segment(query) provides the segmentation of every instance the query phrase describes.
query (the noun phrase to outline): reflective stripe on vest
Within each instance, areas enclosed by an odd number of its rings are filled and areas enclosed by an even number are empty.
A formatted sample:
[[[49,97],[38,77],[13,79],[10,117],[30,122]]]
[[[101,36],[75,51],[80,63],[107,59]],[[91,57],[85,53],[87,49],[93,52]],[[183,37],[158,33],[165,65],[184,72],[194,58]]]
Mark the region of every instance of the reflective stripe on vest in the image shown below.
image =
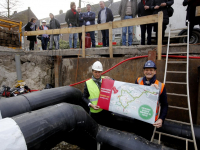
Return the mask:
[[[100,92],[99,88],[98,87],[95,82],[91,79],[87,81],[86,82],[88,91],[90,95],[89,98],[88,98],[93,105],[97,105]],[[94,110],[91,106],[90,108],[90,112],[93,113],[98,113],[102,111],[103,109]],[[103,76],[100,78],[104,78]]]
[[[157,84],[159,87],[159,94],[161,95],[164,89],[164,84],[160,82],[157,80],[156,79],[155,84]],[[159,115],[159,111],[160,107],[159,100],[157,103],[156,113],[155,120],[156,122],[159,116],[157,115]],[[139,78],[138,77],[137,81],[139,85],[144,85],[143,81],[143,77]]]

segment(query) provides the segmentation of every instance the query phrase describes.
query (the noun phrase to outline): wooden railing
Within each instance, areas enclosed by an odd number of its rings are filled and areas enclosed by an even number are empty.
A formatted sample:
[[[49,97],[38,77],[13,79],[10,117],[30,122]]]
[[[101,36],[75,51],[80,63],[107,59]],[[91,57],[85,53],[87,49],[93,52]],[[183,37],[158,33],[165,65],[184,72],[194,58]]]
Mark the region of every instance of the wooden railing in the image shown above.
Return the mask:
[[[196,9],[196,16],[200,16],[200,6],[197,6]]]
[[[100,30],[104,30],[109,29],[109,48],[110,58],[113,58],[112,36],[112,29],[130,26],[140,25],[147,24],[158,23],[158,43],[157,48],[158,56],[158,60],[161,60],[162,48],[162,30],[163,16],[163,12],[159,12],[158,14],[152,15],[136,18],[131,19],[123,20],[112,22],[101,24],[92,25],[88,26],[77,27],[71,28],[63,28],[59,29],[47,30],[31,31],[24,33],[24,36],[28,36],[46,34],[50,34],[48,35],[55,34],[62,34],[81,33],[82,31],[82,56],[84,59],[86,55],[85,52],[85,33],[87,32]]]

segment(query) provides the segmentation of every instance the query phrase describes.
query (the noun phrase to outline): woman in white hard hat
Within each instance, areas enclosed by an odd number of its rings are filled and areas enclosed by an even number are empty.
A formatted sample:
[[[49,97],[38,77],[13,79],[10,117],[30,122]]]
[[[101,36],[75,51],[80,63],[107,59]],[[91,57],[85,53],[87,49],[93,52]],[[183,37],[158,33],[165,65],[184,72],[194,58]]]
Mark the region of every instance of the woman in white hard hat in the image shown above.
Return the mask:
[[[39,36],[38,39],[40,39],[42,43],[42,48],[43,50],[47,50],[47,45],[49,41],[49,35],[45,34],[43,34]],[[46,25],[46,21],[44,19],[42,22],[42,25],[37,29],[42,30],[47,30],[50,28]]]
[[[83,101],[90,107],[90,114],[93,119],[98,123],[100,124],[104,124],[104,126],[107,122],[106,118],[109,118],[110,112],[102,109],[98,106],[97,105],[100,92],[102,80],[103,78],[110,79],[112,79],[111,78],[107,76],[103,76],[101,75],[103,70],[103,66],[102,66],[101,62],[97,61],[93,64],[92,69],[92,74],[93,74],[91,79],[87,81],[86,81],[84,89],[83,97]]]

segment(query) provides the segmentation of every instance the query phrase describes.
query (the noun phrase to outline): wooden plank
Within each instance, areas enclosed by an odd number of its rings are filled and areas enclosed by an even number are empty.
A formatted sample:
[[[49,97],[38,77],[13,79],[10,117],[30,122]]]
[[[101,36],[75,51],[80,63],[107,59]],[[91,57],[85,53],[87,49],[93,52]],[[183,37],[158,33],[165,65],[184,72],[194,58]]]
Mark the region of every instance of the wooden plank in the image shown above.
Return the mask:
[[[98,24],[94,25],[86,26],[86,32],[94,31],[103,30],[109,29],[110,25],[109,27],[109,23],[105,23],[103,24]]]
[[[84,59],[86,55],[85,52],[85,31],[86,29],[84,25],[82,27],[82,56]]]
[[[63,28],[59,29],[45,30],[40,30],[34,31],[24,32],[24,36],[29,36],[36,35],[47,34],[51,35],[49,34],[59,34],[74,33],[81,33],[82,31],[82,27],[76,27],[72,28]]]
[[[112,38],[112,29],[113,23],[111,22],[109,22],[109,48],[110,58],[113,58],[113,51]]]
[[[158,42],[158,49],[157,47],[158,51],[158,60],[161,60],[162,58],[162,33],[163,19],[163,12],[159,12],[158,15],[158,40],[157,38]]]
[[[200,6],[197,6],[196,9],[196,16],[200,16]]]
[[[151,15],[137,18],[130,19],[117,21],[113,22],[113,29],[115,28],[119,28],[128,26],[132,26],[146,24],[154,23],[158,22],[158,16],[156,13],[155,15]]]
[[[55,75],[55,87],[59,87],[62,86],[61,83],[61,77],[60,79],[61,75],[60,73],[61,73],[62,60],[62,56],[55,56],[56,61],[55,59],[54,63]]]

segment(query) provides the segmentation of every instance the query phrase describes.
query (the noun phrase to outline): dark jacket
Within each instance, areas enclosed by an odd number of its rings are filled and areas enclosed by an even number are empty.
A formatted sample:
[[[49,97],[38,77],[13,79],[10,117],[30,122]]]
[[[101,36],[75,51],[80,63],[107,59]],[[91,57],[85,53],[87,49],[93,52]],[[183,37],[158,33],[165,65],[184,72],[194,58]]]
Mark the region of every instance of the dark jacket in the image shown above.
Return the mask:
[[[50,24],[49,29],[60,29],[60,24],[58,20],[54,18],[50,20]]]
[[[106,8],[106,22],[110,22],[111,21],[112,22],[114,20],[113,15],[111,10],[112,9]],[[102,9],[101,9],[98,14],[98,18],[97,23],[100,24],[101,24],[101,13]]]
[[[31,21],[30,23],[29,21],[25,27],[25,31],[32,31],[31,27],[32,25]],[[36,36],[27,36],[27,40],[32,41],[37,41],[36,38]],[[37,28],[37,25],[35,25],[35,32]]]
[[[118,12],[121,17],[121,20],[124,20],[125,15],[126,11],[127,5],[128,0],[121,0],[120,6],[119,7],[119,11]],[[132,4],[132,13],[133,13],[132,17],[135,18],[137,14],[137,7],[138,5],[137,0],[131,0]]]
[[[79,27],[83,26],[85,24],[84,21],[83,17],[83,13],[80,13],[79,16]]]
[[[67,23],[69,28],[70,24],[72,24],[72,26],[79,27],[79,15],[77,11],[76,12],[75,16],[74,14],[71,9],[66,12],[65,20]]]
[[[183,2],[183,6],[187,6],[186,12],[187,10],[186,20],[190,21],[191,23],[195,25],[200,24],[200,16],[196,17],[196,6],[200,6],[200,0],[191,0],[189,3],[188,0],[184,0]]]
[[[159,98],[159,101],[161,105],[161,109],[159,118],[163,120],[164,121],[166,117],[168,109],[168,105],[167,98],[166,89],[164,86],[164,89],[162,93]],[[150,80],[150,85],[149,85],[146,84],[146,77],[143,77],[143,81],[144,85],[150,86],[152,84],[154,84],[156,80],[156,76],[155,76]],[[139,84],[137,81],[137,80],[136,78],[135,84]]]
[[[40,25],[38,29],[40,30],[44,30],[43,25],[41,25],[41,27]],[[41,35],[39,35],[38,38],[39,39],[43,36]],[[50,27],[46,25],[46,26],[49,30]],[[50,38],[50,35],[49,36]]]
[[[90,12],[88,17],[88,12],[87,12],[83,14],[83,18],[85,22],[85,26],[88,20],[90,23],[90,25],[94,25],[95,23],[95,16],[96,16],[94,12]]]
[[[163,3],[166,3],[168,5],[164,7],[160,7],[159,9],[155,9],[153,10],[153,14],[158,14],[159,11],[163,11],[163,24],[168,25],[169,23],[168,8],[167,10],[168,7],[173,5],[174,4],[174,0],[153,0],[153,5],[152,3],[153,9],[156,5],[160,6],[162,2]]]
[[[152,6],[153,0],[146,0],[146,1],[145,5],[144,5],[142,0],[141,1],[140,3],[139,1],[138,8],[138,17],[146,16],[151,15],[153,14],[153,10],[154,8]],[[144,7],[145,6],[149,6],[149,9],[145,10]]]

